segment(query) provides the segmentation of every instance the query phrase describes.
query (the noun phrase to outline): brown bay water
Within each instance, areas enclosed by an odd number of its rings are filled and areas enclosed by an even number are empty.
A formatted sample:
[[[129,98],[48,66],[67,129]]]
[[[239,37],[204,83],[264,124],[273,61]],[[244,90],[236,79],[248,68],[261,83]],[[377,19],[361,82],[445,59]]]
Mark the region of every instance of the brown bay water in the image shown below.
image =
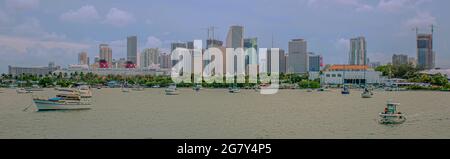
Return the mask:
[[[151,138],[159,139],[174,138],[244,138],[269,139],[286,138],[290,139],[329,138],[427,138],[450,138],[450,92],[417,91],[393,92],[375,91],[375,98],[365,99],[360,97],[361,91],[352,90],[351,95],[345,96],[340,94],[340,90],[332,90],[328,92],[307,92],[303,90],[280,90],[276,95],[262,95],[252,90],[241,90],[241,93],[233,94],[224,89],[206,89],[196,92],[191,89],[180,89],[180,95],[168,96],[164,94],[164,89],[149,89],[124,93],[119,89],[108,89],[94,90],[93,105],[92,110],[72,111],[56,111],[36,112],[34,104],[26,111],[22,110],[33,103],[31,94],[17,94],[13,89],[6,89],[0,95],[0,138],[6,139],[37,138]],[[381,125],[376,122],[377,116],[384,108],[388,99],[401,103],[400,111],[406,114],[407,120],[403,125]],[[56,92],[47,88],[46,91],[33,93],[37,95],[53,96]]]

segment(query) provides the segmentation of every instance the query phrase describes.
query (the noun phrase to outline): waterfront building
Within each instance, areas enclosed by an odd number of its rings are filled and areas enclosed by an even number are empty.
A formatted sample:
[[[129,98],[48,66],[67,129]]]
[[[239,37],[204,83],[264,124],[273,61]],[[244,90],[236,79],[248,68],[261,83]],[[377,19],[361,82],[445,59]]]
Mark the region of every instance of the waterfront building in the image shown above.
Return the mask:
[[[229,30],[227,35],[226,48],[243,48],[244,44],[243,36],[244,32],[244,30],[243,26],[238,26],[234,25],[236,26],[230,26]]]
[[[382,76],[382,72],[379,72],[372,69],[365,65],[333,65],[323,71],[321,75],[319,72],[310,72],[310,80],[320,79],[322,84],[329,85],[333,85],[352,84],[356,85],[371,84],[382,84],[384,81],[384,77]]]
[[[287,66],[287,72],[290,73],[306,73],[308,72],[308,68],[309,62],[308,64],[309,58],[308,60],[307,46],[307,42],[303,39],[294,39],[289,42],[288,58],[287,59],[288,63]]]
[[[141,54],[141,59],[140,57],[141,62],[140,63],[140,67],[143,68],[148,67],[154,65],[158,65],[159,63],[159,58],[160,60],[159,54],[160,56],[159,49],[157,48],[145,48]]]
[[[172,64],[171,66],[171,59],[170,54],[166,53],[164,53],[160,55],[160,67],[163,68],[171,68]]]
[[[377,61],[378,62],[370,62],[369,64],[369,68],[375,68],[381,66],[381,62]]]
[[[78,64],[81,65],[89,65],[89,58],[87,54],[87,52],[80,52],[78,55]]]
[[[408,56],[403,54],[394,54],[392,57],[392,64],[395,66],[403,65],[408,64]]]
[[[257,41],[258,41],[256,37],[254,38],[246,38],[245,37],[243,47],[244,45],[244,51],[254,51],[256,52],[250,52],[249,57],[248,55],[247,57],[246,55],[244,61],[245,63],[245,72],[248,76],[249,72],[249,65],[252,64],[258,64],[258,45]],[[254,57],[250,56],[250,55],[252,55],[254,53],[256,54],[256,57]],[[270,49],[267,50],[270,51]],[[251,49],[252,48],[254,49]],[[250,49],[252,50],[249,50]]]
[[[183,48],[187,49],[187,43],[175,42],[176,43],[171,43],[171,54],[178,48]],[[172,67],[176,65],[178,62],[178,60],[171,60],[171,62],[172,66],[170,67]]]
[[[92,73],[98,75],[104,76],[111,75],[134,76],[139,75],[157,75],[155,76],[162,75],[170,75],[170,69],[166,69],[148,68],[92,68],[78,67],[74,67],[70,68],[70,67],[66,69],[59,69],[54,71],[53,73],[59,74],[61,72],[62,74],[66,73],[69,74],[77,72],[78,74],[82,72],[83,74]]]
[[[365,37],[356,37],[358,38],[354,38],[350,39],[350,45],[349,60],[349,64],[352,65],[366,65],[368,64],[367,53],[367,46],[366,42]]]
[[[417,37],[417,66],[421,69],[433,69],[435,66],[435,53],[433,50],[433,34],[418,34]]]
[[[267,64],[267,72],[272,72],[272,59],[271,54],[272,56],[272,49],[278,49],[278,54],[277,54],[279,58],[278,60],[279,68],[278,73],[286,73],[286,61],[285,50],[276,48],[269,48],[267,51],[266,66]],[[276,54],[276,52],[273,52],[274,53]]]
[[[55,65],[53,62],[51,62],[47,65],[49,66],[43,66],[27,67],[9,66],[8,67],[8,73],[14,76],[25,74],[36,75],[40,76],[41,75],[46,75],[50,73],[59,69],[61,67]]]
[[[95,62],[100,62],[100,60],[105,60],[108,65],[108,66],[112,66],[112,50],[109,46],[108,44],[100,44],[99,47],[99,57],[98,61]]]
[[[128,37],[127,38],[127,61],[131,62],[132,64],[137,65],[137,36],[130,36]]]
[[[206,48],[209,49],[207,48],[214,47],[222,47],[223,45],[223,41],[212,39],[208,39],[207,42]]]
[[[309,54],[309,71],[312,72],[318,72],[320,71],[322,66],[323,66],[323,59],[321,55],[317,55],[311,52]]]

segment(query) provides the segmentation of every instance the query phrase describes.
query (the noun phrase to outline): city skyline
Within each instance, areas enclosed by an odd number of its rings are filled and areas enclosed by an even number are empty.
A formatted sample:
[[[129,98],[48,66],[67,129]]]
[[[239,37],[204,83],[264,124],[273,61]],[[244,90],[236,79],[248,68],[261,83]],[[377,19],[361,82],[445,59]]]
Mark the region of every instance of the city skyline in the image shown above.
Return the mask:
[[[109,44],[113,51],[113,58],[126,57],[127,51],[126,37],[132,35],[138,36],[137,53],[146,48],[161,48],[162,52],[170,51],[170,43],[192,41],[196,39],[206,40],[207,35],[202,28],[209,26],[217,26],[215,36],[217,40],[225,42],[229,26],[238,25],[245,27],[244,38],[254,37],[258,38],[258,46],[262,48],[270,48],[274,36],[274,46],[288,51],[288,42],[299,37],[308,41],[308,51],[319,52],[324,56],[324,63],[331,64],[347,63],[349,48],[349,39],[353,37],[364,36],[368,42],[367,55],[371,62],[380,61],[384,63],[389,62],[393,54],[401,52],[411,57],[416,57],[416,35],[412,28],[419,27],[421,33],[429,33],[431,24],[437,25],[434,37],[434,50],[436,54],[436,67],[450,68],[450,58],[448,45],[444,44],[450,40],[449,23],[443,16],[448,14],[445,8],[450,3],[446,1],[403,0],[395,2],[382,0],[364,1],[353,0],[349,1],[330,1],[314,0],[246,2],[239,6],[240,1],[226,1],[210,2],[206,1],[186,2],[181,2],[177,5],[171,2],[154,1],[150,2],[126,3],[118,1],[88,1],[60,2],[40,0],[29,0],[17,1],[1,0],[0,15],[0,56],[0,72],[7,72],[7,65],[25,65],[30,66],[45,65],[50,61],[55,61],[58,65],[65,66],[76,63],[77,54],[84,51],[93,59],[98,53],[98,45],[102,43]],[[183,12],[188,12],[203,19],[188,23],[192,19],[178,17]],[[253,4],[253,10],[249,11],[242,7],[249,3]],[[243,10],[236,12],[227,11],[230,7],[234,10]],[[56,7],[61,3],[70,3],[61,7]],[[271,20],[277,20],[272,25]],[[207,10],[195,11],[202,8]]]

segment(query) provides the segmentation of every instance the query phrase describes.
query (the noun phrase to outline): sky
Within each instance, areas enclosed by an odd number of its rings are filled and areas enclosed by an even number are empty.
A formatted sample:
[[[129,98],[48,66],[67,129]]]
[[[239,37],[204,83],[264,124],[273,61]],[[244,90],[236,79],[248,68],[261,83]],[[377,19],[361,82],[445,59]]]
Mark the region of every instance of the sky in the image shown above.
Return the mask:
[[[157,47],[166,52],[172,42],[178,42],[198,40],[205,40],[207,36],[206,28],[210,26],[217,27],[215,34],[217,39],[224,41],[230,25],[243,25],[245,37],[257,37],[259,48],[270,48],[274,39],[274,46],[287,50],[289,40],[301,38],[307,40],[309,52],[323,55],[325,64],[333,64],[348,63],[349,38],[361,36],[366,37],[369,61],[389,62],[393,54],[406,54],[416,58],[416,41],[414,28],[418,27],[420,32],[426,33],[430,32],[430,24],[435,25],[434,44],[437,67],[450,68],[450,13],[448,0],[213,0],[150,0],[63,0],[0,0],[0,73],[7,73],[8,65],[19,66],[46,66],[50,60],[63,67],[77,63],[77,54],[82,51],[87,51],[92,61],[98,54],[98,44],[103,43],[110,44],[113,50],[113,59],[126,58],[126,36],[137,35],[139,51],[150,47]]]

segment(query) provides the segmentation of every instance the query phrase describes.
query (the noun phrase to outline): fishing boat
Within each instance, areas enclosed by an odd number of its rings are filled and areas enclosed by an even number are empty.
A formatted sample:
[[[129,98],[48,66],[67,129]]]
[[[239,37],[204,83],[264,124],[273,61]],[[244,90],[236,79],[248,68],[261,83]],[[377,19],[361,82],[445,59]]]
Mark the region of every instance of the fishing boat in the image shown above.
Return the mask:
[[[56,97],[50,98],[33,97],[33,102],[34,102],[36,106],[38,111],[51,110],[76,110],[87,109],[91,109],[91,104],[90,100],[89,100],[82,98],[79,92],[67,93],[68,92],[65,93],[57,94]]]
[[[23,88],[19,88],[15,90],[17,91],[16,92],[19,94],[33,93],[32,92],[32,91],[27,90]]]
[[[347,86],[343,86],[342,91],[341,89],[341,94],[346,94],[344,95],[349,94],[350,94],[350,91],[348,87]]]
[[[177,89],[176,84],[170,84],[168,88],[166,89],[165,90],[166,95],[178,95],[179,93]]]
[[[373,94],[373,92],[367,88],[364,88],[364,90],[361,95],[362,98],[372,98]]]
[[[388,102],[387,106],[384,111],[384,112],[379,113],[379,123],[382,124],[401,124],[405,122],[406,121],[406,117],[402,113],[397,111],[397,107],[401,104],[399,103]]]

